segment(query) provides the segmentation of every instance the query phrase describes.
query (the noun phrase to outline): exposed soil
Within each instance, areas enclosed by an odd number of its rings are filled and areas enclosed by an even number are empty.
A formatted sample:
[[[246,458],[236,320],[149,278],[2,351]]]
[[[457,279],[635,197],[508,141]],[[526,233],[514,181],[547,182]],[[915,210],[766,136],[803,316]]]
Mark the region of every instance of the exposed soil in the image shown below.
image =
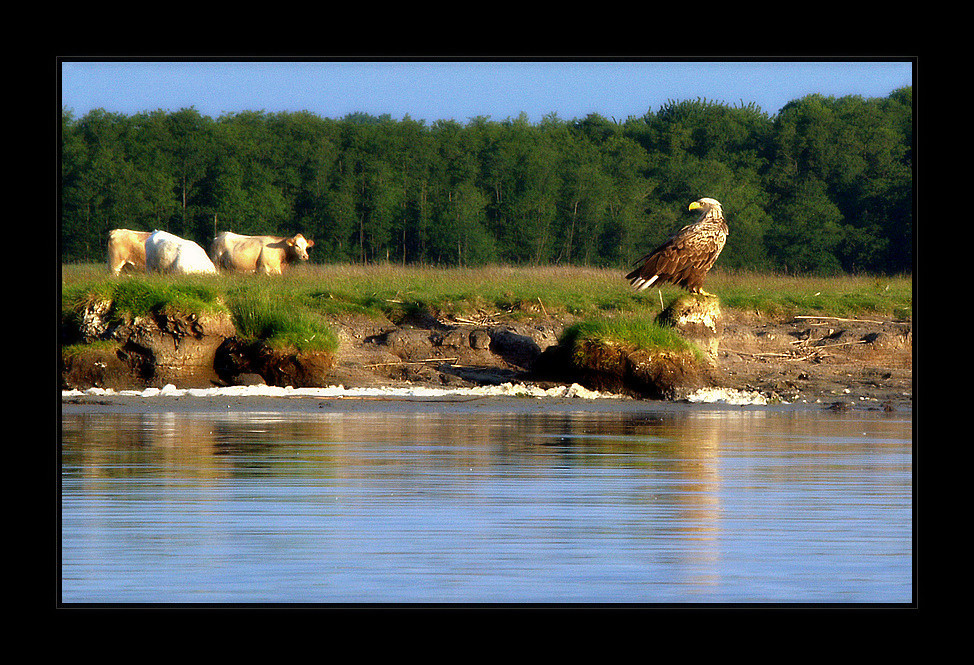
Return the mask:
[[[516,319],[484,314],[476,320],[441,317],[433,313],[398,322],[353,315],[331,321],[340,339],[336,354],[283,354],[236,339],[223,321],[181,321],[171,317],[156,322],[140,321],[126,329],[97,331],[101,339],[111,339],[116,343],[63,362],[62,388],[163,386],[167,381],[182,387],[260,383],[301,386],[338,385],[353,387],[409,385],[464,386],[521,382],[548,384],[573,379],[541,368],[543,353],[548,360],[571,317],[555,318],[541,312],[520,312]],[[912,323],[872,318],[799,317],[776,321],[757,315],[725,310],[718,341],[711,349],[715,363],[708,377],[714,386],[758,392],[791,403],[808,402],[839,409],[857,407],[896,409],[912,406]],[[153,369],[152,356],[180,346],[194,350],[194,361],[180,382],[171,358]],[[586,383],[585,377],[574,377],[580,383]]]
[[[856,320],[827,317],[800,317],[777,321],[740,313],[726,312],[719,354],[719,370],[722,385],[744,390],[756,390],[769,395],[775,395],[788,402],[819,402],[839,409],[858,404],[872,404],[889,409],[913,405],[913,334],[911,322],[864,317]]]

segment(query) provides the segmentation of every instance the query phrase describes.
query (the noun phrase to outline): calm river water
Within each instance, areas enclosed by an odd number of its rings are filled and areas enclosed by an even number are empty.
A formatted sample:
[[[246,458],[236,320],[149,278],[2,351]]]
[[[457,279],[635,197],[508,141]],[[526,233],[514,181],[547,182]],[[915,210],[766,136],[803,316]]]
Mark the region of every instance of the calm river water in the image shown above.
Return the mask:
[[[310,408],[263,411],[217,409],[132,412],[61,408],[61,602],[69,603],[913,603],[912,413],[659,404],[629,401],[483,399],[460,404],[357,402],[353,409],[333,400]]]

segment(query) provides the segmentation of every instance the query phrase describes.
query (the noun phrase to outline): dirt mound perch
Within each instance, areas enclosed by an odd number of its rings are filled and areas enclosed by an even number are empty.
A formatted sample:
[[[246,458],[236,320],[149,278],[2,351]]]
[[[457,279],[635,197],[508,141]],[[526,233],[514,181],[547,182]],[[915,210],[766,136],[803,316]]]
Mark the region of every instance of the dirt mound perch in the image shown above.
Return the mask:
[[[622,393],[642,398],[663,399],[678,399],[702,387],[714,387],[719,337],[722,327],[722,315],[716,298],[700,296],[685,296],[677,299],[656,317],[657,325],[676,329],[682,338],[691,342],[695,348],[679,349],[661,347],[644,349],[622,341],[580,339],[546,351],[535,367],[535,375],[561,381],[575,381],[590,389]]]
[[[690,295],[677,298],[657,316],[656,323],[674,328],[686,339],[694,344],[706,354],[708,362],[713,366],[717,363],[719,343],[724,327],[724,319],[718,299],[712,296]]]

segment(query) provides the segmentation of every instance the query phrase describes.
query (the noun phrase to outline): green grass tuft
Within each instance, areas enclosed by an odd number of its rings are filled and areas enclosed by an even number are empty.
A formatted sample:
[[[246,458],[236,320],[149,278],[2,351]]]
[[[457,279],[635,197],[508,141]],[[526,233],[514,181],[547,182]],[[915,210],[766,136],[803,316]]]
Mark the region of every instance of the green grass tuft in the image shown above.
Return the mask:
[[[583,342],[625,346],[632,350],[686,352],[699,353],[695,346],[677,333],[674,329],[657,324],[651,316],[635,314],[628,314],[612,318],[602,317],[586,320],[569,326],[562,335],[560,342],[576,350]]]
[[[275,299],[266,293],[258,292],[236,293],[230,300],[229,305],[238,334],[243,337],[262,340],[274,348],[291,348],[301,351],[325,351],[334,352],[338,346],[337,336],[319,315],[301,306],[293,297],[289,299]]]

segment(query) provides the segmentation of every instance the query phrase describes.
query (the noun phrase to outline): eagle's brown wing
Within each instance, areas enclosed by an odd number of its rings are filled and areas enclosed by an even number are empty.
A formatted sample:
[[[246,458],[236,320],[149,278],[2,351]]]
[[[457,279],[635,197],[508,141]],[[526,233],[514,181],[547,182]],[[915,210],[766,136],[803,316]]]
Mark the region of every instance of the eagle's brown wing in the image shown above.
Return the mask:
[[[640,265],[626,276],[634,288],[641,291],[655,283],[672,283],[692,291],[699,290],[707,273],[721,252],[726,241],[726,226],[721,219],[719,223],[704,221],[686,226],[663,244],[639,260]]]

